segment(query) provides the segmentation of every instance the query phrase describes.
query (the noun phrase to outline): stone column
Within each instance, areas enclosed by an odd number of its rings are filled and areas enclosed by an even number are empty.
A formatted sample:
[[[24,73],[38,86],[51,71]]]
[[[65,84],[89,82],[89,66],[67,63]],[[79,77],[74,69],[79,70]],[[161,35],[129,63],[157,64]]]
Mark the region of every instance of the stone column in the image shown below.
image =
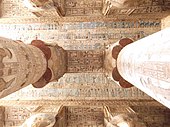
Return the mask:
[[[32,83],[35,88],[41,88],[48,84],[49,82],[54,81],[58,81],[58,79],[62,77],[65,73],[67,69],[67,53],[63,48],[58,46],[58,45],[53,46],[47,45],[43,41],[39,40],[33,40],[30,44],[40,49],[44,54],[47,61],[47,67],[45,72],[42,76],[37,82],[33,83]]]
[[[123,88],[129,88],[133,87],[133,85],[127,81],[119,74],[116,63],[117,63],[117,61],[118,55],[123,48],[124,47],[129,44],[133,42],[134,41],[128,38],[124,38],[120,40],[115,43],[112,44],[107,46],[105,50],[104,61],[104,67],[103,65],[105,73],[105,74],[107,78],[115,82],[115,84],[116,84]]]
[[[43,41],[39,40],[32,40],[31,45],[27,45],[20,41],[15,41],[8,39],[4,38],[0,38],[0,98],[4,97],[30,84],[31,84],[36,88],[41,88],[48,84],[48,83],[52,81],[56,81],[61,77],[63,76],[67,69],[66,70],[67,58],[67,54],[65,50],[57,45],[53,46],[46,45]]]
[[[28,85],[33,83],[37,82],[45,72],[47,67],[47,61],[44,54],[41,50],[34,46],[30,45],[25,45],[23,42],[19,41],[15,41],[8,39],[4,38],[0,38],[0,98],[4,97]]]
[[[169,108],[170,108],[170,28],[168,28],[154,34],[137,41],[124,47],[120,52],[117,59],[117,65],[118,71],[123,78],[150,96]]]

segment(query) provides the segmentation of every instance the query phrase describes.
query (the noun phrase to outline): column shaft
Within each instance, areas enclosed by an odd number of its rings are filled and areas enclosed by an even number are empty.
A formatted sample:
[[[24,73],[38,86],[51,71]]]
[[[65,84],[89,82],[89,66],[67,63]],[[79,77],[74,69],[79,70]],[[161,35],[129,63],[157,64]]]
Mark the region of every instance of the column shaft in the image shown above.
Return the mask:
[[[163,30],[147,37],[128,45],[122,49],[118,56],[117,63],[118,70],[122,77],[126,80],[134,85],[138,88],[146,93],[164,105],[170,108],[170,28]]]
[[[44,73],[45,73],[47,66],[47,62],[45,57],[42,51],[36,47],[31,45],[25,45],[23,42],[15,41],[8,39],[4,38],[0,38],[0,98],[4,97],[28,85],[34,83],[39,80]]]

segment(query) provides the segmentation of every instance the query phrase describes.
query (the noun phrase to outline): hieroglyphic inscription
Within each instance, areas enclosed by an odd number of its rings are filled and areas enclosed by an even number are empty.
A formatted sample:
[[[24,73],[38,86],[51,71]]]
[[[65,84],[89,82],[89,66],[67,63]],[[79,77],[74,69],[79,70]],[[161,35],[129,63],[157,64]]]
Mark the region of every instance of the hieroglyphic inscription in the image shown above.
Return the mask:
[[[30,12],[29,11],[27,8],[25,8],[22,0],[5,0],[7,1],[2,1],[2,6],[1,4],[2,8],[2,17],[23,17],[27,16],[30,17],[28,16],[33,17],[37,17],[35,16]]]
[[[68,50],[89,50],[100,49],[104,48],[104,45],[106,45],[124,37],[129,37],[135,40],[142,38],[155,32],[159,30],[160,30],[160,25],[161,25],[159,20],[140,20],[138,21],[125,21],[103,22],[92,22],[72,23],[54,24],[40,24],[42,23],[36,24],[10,24],[12,25],[6,24],[1,24],[0,27],[4,31],[0,33],[1,36],[3,36],[16,40],[22,40],[27,43],[29,43],[34,39],[39,39],[44,40],[47,42],[56,42],[63,47]],[[14,32],[16,33],[12,35],[8,33],[10,32]],[[128,29],[133,29],[133,31],[132,31]]]
[[[163,12],[164,10],[168,10],[170,7],[166,7],[156,6],[152,6],[150,7],[140,7],[136,9],[125,9],[111,10],[110,12],[110,16],[111,14],[115,14],[126,15],[124,14],[129,15],[136,15],[139,14],[137,15],[141,14],[156,13],[156,12],[159,13]]]
[[[170,126],[169,122],[167,120],[168,117],[169,119],[170,115],[170,110],[168,108],[159,106],[149,106],[149,105],[145,107],[141,106],[132,106],[132,109],[137,113],[139,118],[144,121],[147,125],[147,126],[152,127],[161,127],[167,125],[165,126]]]
[[[128,111],[126,109],[129,105],[139,116],[139,118],[149,125],[151,127],[161,127],[157,125],[169,125],[169,119],[168,119],[170,114],[169,109],[166,108],[162,106],[158,106],[157,103],[159,102],[152,101],[154,102],[140,101],[115,101],[111,101],[75,101],[65,101],[66,106],[64,111],[64,115],[66,115],[66,121],[68,126],[70,127],[74,127],[77,125],[95,125],[93,126],[102,125],[103,123],[103,105],[108,105],[113,114],[114,113],[124,113]],[[47,101],[38,101],[37,106],[30,105],[25,103],[25,107],[23,104],[18,105],[14,107],[7,105],[5,109],[6,109],[5,118],[6,126],[4,127],[20,127],[21,124],[32,114],[41,112],[44,113],[56,113],[58,108],[60,104],[64,104],[62,102],[59,104],[52,100],[51,102]],[[34,101],[27,101],[27,103],[29,103],[36,104],[31,102],[33,102]],[[38,106],[39,105],[43,105],[43,103],[47,106]],[[72,105],[68,106],[70,102],[74,105]],[[12,105],[16,104],[17,103],[12,103]],[[18,101],[16,102],[21,102],[22,104],[22,101]],[[4,108],[3,107],[3,111],[5,111]],[[99,126],[102,127],[104,126]]]
[[[160,13],[166,11],[164,10],[169,10],[170,8],[170,6],[166,7],[167,6],[163,7],[165,6],[161,7],[163,6],[153,6],[149,7],[141,7],[133,11],[133,14],[141,14],[154,13]]]
[[[5,127],[8,127],[21,126],[21,125],[30,115],[30,113],[26,108],[19,106],[14,107],[6,106],[5,109]]]
[[[27,100],[22,100],[18,101],[14,100],[2,100],[1,98],[0,102],[2,106],[27,106],[27,109],[28,109],[31,111],[30,108],[28,108],[28,106],[34,106],[38,107],[42,105],[48,107],[50,105],[56,106],[57,105],[62,106],[60,105],[67,106],[98,106],[109,105],[113,105],[117,107],[121,106],[119,105],[126,106],[143,106],[147,107],[148,105],[153,106],[163,106],[160,103],[152,99],[153,100],[146,99],[148,100],[129,100],[131,99],[125,100],[108,100],[110,99],[104,100],[69,100],[65,101],[61,100],[48,100],[44,101],[34,100],[29,101]],[[36,108],[32,109],[34,110]]]
[[[76,18],[73,16],[90,16],[94,17],[97,16],[101,16],[102,14],[103,0],[66,0],[64,4],[64,1],[57,1],[55,0],[56,6],[61,8],[58,9],[61,10],[62,10],[63,14],[66,10],[66,16]],[[114,11],[111,10],[109,14],[115,16],[115,14],[120,16],[122,14],[124,15],[129,14],[127,15],[132,14],[136,15],[136,14],[140,17],[141,14],[147,14],[151,13],[156,14],[160,12],[164,12],[164,11],[169,9],[169,0],[140,0],[136,6],[132,8],[118,9],[119,10],[114,9]],[[21,0],[4,0],[6,1],[2,1],[2,17],[7,18],[19,18],[30,17],[35,18],[36,16],[27,9],[23,3],[23,1]],[[58,15],[57,17],[54,9],[51,11],[47,11],[43,13],[46,13],[42,16],[47,17],[54,17],[54,15],[57,19]],[[166,15],[163,13],[158,16]],[[151,17],[155,17],[155,14],[154,16]],[[128,16],[125,17],[129,18]]]
[[[39,18],[39,16],[47,17],[51,17],[56,16],[54,17],[59,17],[59,15],[56,10],[59,8],[60,8],[62,14],[63,13],[63,9],[62,4],[64,4],[60,1],[55,2],[57,1],[54,2],[56,3],[50,3],[49,1],[49,4],[45,6],[44,9],[47,9],[42,11],[41,9],[43,8],[43,7],[39,7],[42,8],[38,10],[40,10],[39,12],[34,12],[32,13],[33,10],[30,10],[34,7],[28,8],[24,5],[27,4],[29,4],[25,2],[25,4],[23,0],[6,0],[8,1],[3,1],[2,4],[2,17],[5,18],[18,17],[16,18],[20,17],[18,18],[25,17],[29,17],[36,18],[36,14]],[[29,7],[33,5],[28,5],[28,7]],[[56,8],[54,5],[54,4],[57,6]],[[34,4],[33,6],[35,6]],[[35,8],[34,9],[35,11]]]
[[[103,0],[80,0],[66,0],[64,3],[64,0],[61,1],[57,0],[59,1],[54,0],[55,7],[56,6],[60,8],[58,9],[62,11],[61,12],[65,13],[64,11],[66,10],[66,15],[72,16],[89,15],[101,15],[102,1]],[[26,8],[22,0],[7,0],[2,2],[3,11],[2,12],[2,16],[6,18],[7,17],[36,17],[35,15],[30,12],[28,8]],[[49,17],[56,16],[54,8],[52,11],[43,11],[47,14],[43,15],[44,16]],[[24,13],[19,13],[22,12]],[[49,13],[50,12],[52,13]]]
[[[153,89],[154,93],[156,93],[156,95],[161,101],[161,98],[164,98],[168,100],[170,98],[169,93],[169,87],[168,83],[170,82],[169,71],[170,65],[169,67],[169,62],[163,62],[153,61],[149,61],[147,62],[143,62],[140,64],[136,66],[137,73],[141,75],[140,78],[140,83],[147,89]],[[161,82],[165,82],[163,83],[157,84],[157,81]],[[160,96],[163,95],[164,97]],[[150,56],[149,54],[148,56]],[[154,90],[153,88],[154,86]]]
[[[5,36],[12,39],[17,40],[22,40],[27,43],[29,43],[34,39],[39,39],[43,40],[48,43],[56,43],[64,48],[68,50],[95,50],[104,49],[107,44],[115,42],[119,39],[123,37],[130,37],[135,40],[142,38],[155,32],[160,30],[160,25],[161,25],[159,20],[143,20],[133,21],[129,20],[127,21],[118,21],[100,22],[102,21],[96,22],[84,22],[68,23],[68,22],[60,24],[54,23],[51,24],[47,23],[41,24],[43,23],[31,24],[0,24],[0,28],[4,29],[0,33],[1,36]],[[122,98],[127,99],[131,98],[133,99],[140,98],[151,99],[143,93],[136,89],[131,89],[125,90],[120,88],[113,83],[107,80],[103,73],[77,73],[71,74],[67,74],[56,83],[49,84],[46,89],[42,89],[41,91],[33,89],[28,89],[24,92],[25,91],[20,91],[17,95],[13,95],[17,98],[23,97],[29,99],[25,94],[29,94],[31,99],[35,98],[39,99],[43,97],[49,99],[76,99],[83,98],[81,99],[88,98],[97,98],[108,99],[106,98],[114,99],[118,99]],[[12,32],[16,34],[8,34]]]
[[[109,82],[106,78],[104,74],[104,73],[99,72],[97,73],[75,73],[73,74],[69,73],[65,74],[62,78],[59,79],[59,82],[55,83],[55,87],[61,88],[64,84],[68,84],[69,85],[73,87],[71,88],[73,88],[75,84],[82,84],[87,86],[89,87],[90,85],[94,85],[92,86],[97,87],[96,85],[112,84],[113,86],[113,82]],[[78,85],[76,85],[75,89],[76,88],[78,88]]]
[[[148,14],[152,14],[161,13],[163,12],[168,14],[168,12],[170,9],[170,1],[168,0],[144,0],[136,1],[136,4],[135,1],[131,0],[131,1],[127,1],[126,3],[128,4],[128,2],[129,2],[129,5],[128,7],[124,7],[124,9],[122,4],[122,8],[120,8],[118,9],[114,7],[114,5],[110,9],[108,14],[111,15],[133,15]],[[134,5],[132,4],[135,3]],[[111,3],[113,4],[115,3]],[[126,6],[125,4],[124,6]],[[134,3],[131,3],[132,2]]]
[[[70,85],[70,88],[57,88],[59,89],[53,88],[34,89],[30,87],[27,87],[15,93],[10,95],[11,96],[6,97],[6,99],[13,100],[21,99],[24,100],[38,100],[42,99],[47,100],[68,100],[72,99],[72,100],[91,99],[96,99],[100,100],[115,99],[152,99],[138,89],[134,88],[135,89],[123,89],[119,87],[115,88],[90,88],[90,86],[89,84],[89,88],[72,88]],[[28,95],[29,93],[29,97]]]
[[[67,51],[68,57],[67,72],[74,73],[79,72],[83,73],[84,72],[98,72],[102,71],[104,52],[100,50],[98,51],[91,50],[87,51],[83,51],[69,50]]]
[[[101,15],[102,1],[103,0],[94,0],[96,1],[90,0],[66,0],[65,5],[66,11],[66,15],[69,16],[79,16],[94,15]]]
[[[147,28],[156,27],[160,27],[161,23],[160,20],[128,20],[122,21],[116,20],[118,21],[99,22],[101,21],[95,22],[78,22],[74,23],[68,22],[70,23],[56,24],[53,23],[49,24],[43,24],[39,23],[35,24],[0,24],[0,28],[4,30],[13,30],[18,31],[29,30],[27,31],[34,30],[54,30],[65,31],[70,30],[87,29],[105,28],[115,29],[116,28]]]
[[[101,107],[67,107],[67,124],[68,126],[66,127],[73,127],[81,125],[82,126],[97,126],[104,127],[102,126],[103,124],[103,115],[104,117],[103,111]]]
[[[144,62],[140,64],[137,66],[135,67],[139,69],[138,70],[137,72],[146,76],[154,78],[165,81],[166,82],[170,82],[169,70],[170,66],[169,67],[169,62],[160,62],[154,61],[150,61],[148,62]]]
[[[21,106],[6,106],[5,109],[5,116],[4,121],[5,119],[5,127],[21,127],[21,126],[25,121],[27,119],[33,114],[42,113],[49,113],[55,115],[58,113],[59,105],[51,106],[50,105],[46,106],[36,106],[30,105],[24,106],[24,107],[20,105]],[[3,127],[2,125],[1,127]]]

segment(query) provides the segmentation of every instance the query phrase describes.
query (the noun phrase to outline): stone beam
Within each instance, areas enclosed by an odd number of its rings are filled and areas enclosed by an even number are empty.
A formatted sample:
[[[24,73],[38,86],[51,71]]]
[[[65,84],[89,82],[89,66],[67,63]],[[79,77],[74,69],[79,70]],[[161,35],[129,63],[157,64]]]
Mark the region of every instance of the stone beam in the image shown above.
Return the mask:
[[[67,101],[59,100],[48,100],[44,101],[38,100],[27,101],[19,100],[21,101],[4,100],[0,100],[0,104],[3,106],[14,106],[12,105],[19,106],[40,106],[44,105],[43,106],[55,105],[72,106],[97,106],[112,105],[117,106],[119,107],[120,105],[125,106],[148,106],[146,105],[155,106],[162,106],[161,104],[153,100],[65,100]]]

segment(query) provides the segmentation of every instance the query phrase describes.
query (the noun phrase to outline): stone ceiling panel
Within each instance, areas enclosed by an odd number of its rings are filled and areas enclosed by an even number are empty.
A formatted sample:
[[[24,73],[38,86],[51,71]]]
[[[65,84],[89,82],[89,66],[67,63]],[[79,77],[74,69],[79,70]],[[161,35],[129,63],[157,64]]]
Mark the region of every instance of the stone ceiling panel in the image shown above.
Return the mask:
[[[160,20],[148,20],[131,20],[123,21],[119,20],[115,21],[107,21],[103,22],[99,21],[91,22],[79,22],[69,23],[67,22],[59,24],[57,23],[47,23],[39,22],[35,24],[31,23],[25,24],[21,23],[17,24],[0,24],[1,31],[0,36],[6,37],[15,40],[21,40],[29,44],[32,40],[39,39],[44,41],[50,44],[57,44],[61,46],[67,50],[104,50],[105,46],[118,40],[124,37],[129,37],[135,40],[142,38],[151,34],[161,29],[161,24]],[[42,99],[53,100],[69,100],[73,99],[79,100],[83,99],[87,100],[92,99],[128,99],[151,99],[149,97],[139,90],[135,88],[129,89],[123,89],[113,83],[106,78],[101,69],[101,72],[93,73],[69,73],[63,76],[58,82],[54,82],[50,84],[46,87],[42,89],[36,89],[29,86],[29,87],[19,91],[8,98],[16,100],[18,99],[23,100],[37,100]]]

